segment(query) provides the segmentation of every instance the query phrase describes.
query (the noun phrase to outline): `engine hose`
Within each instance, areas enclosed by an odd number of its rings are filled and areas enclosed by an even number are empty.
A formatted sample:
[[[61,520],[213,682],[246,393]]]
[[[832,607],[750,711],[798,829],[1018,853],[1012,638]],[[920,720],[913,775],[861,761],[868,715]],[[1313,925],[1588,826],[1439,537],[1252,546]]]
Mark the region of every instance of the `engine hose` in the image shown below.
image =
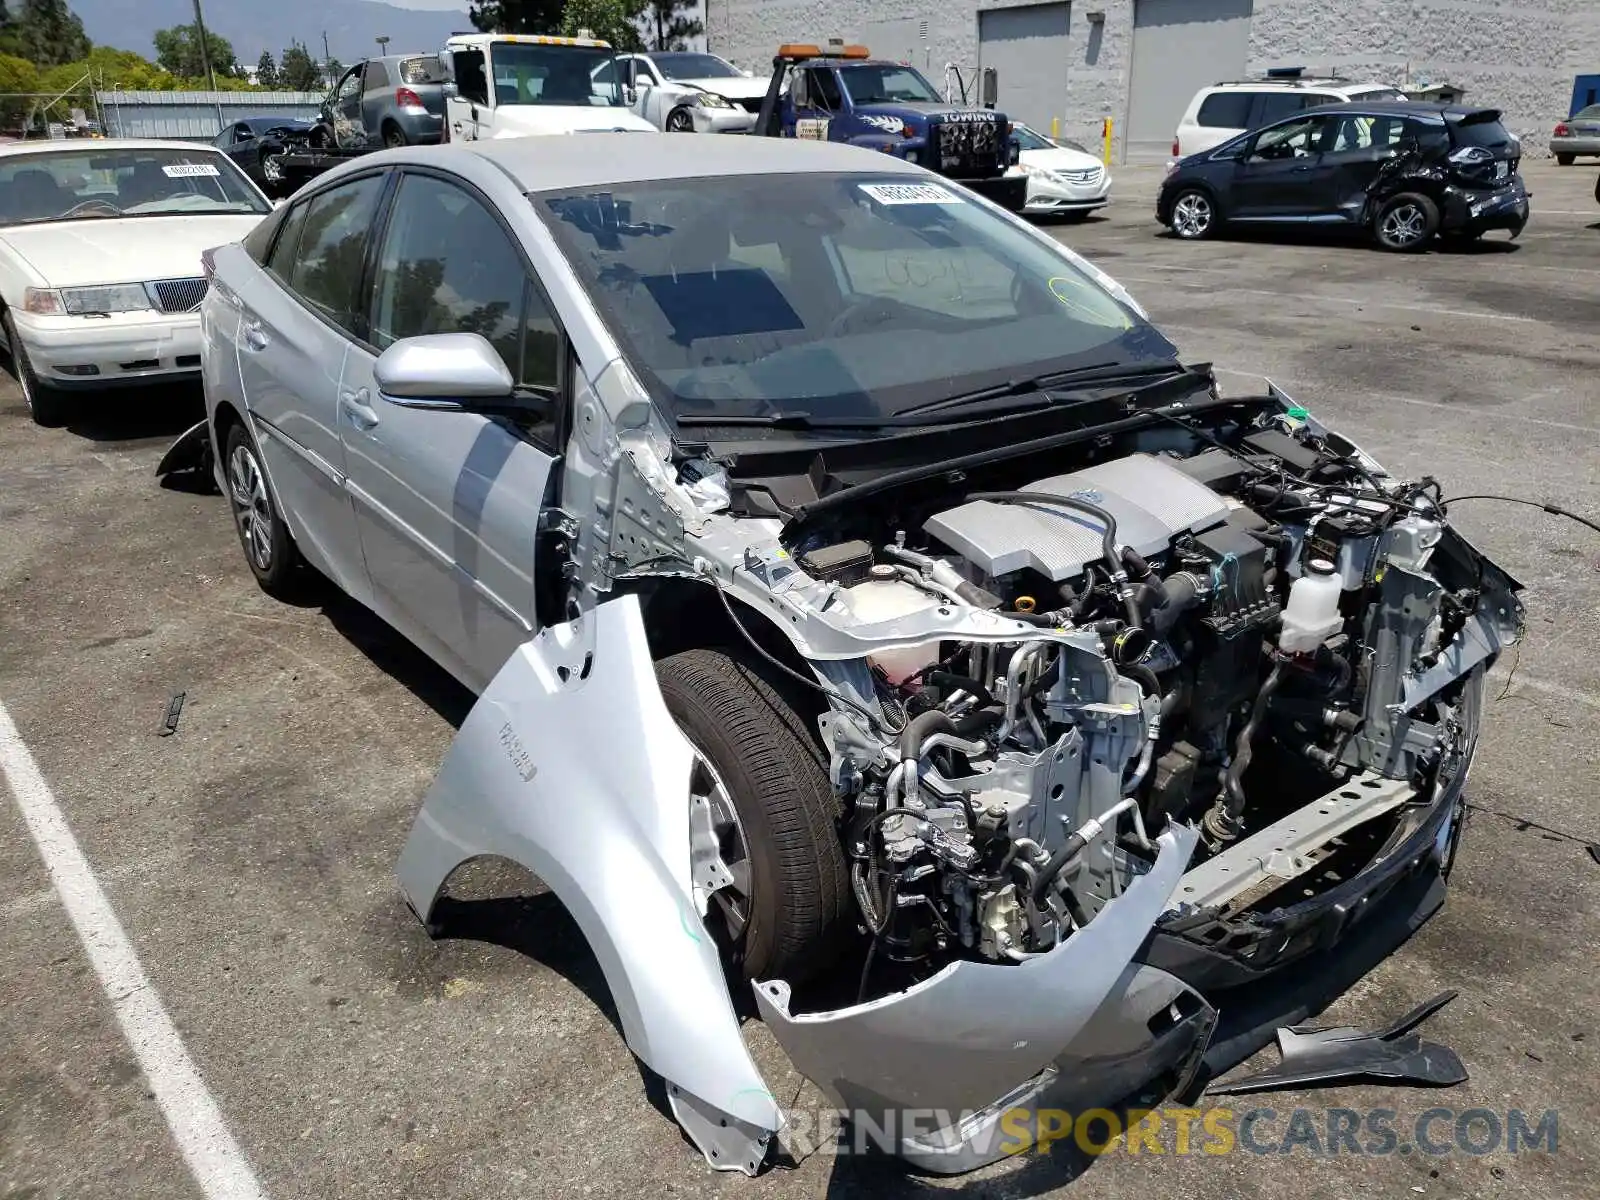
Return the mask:
[[[954,721],[956,736],[969,740],[1004,721],[1004,712],[995,706],[974,711]]]
[[[1283,669],[1280,663],[1275,664],[1258,694],[1249,718],[1236,739],[1235,754],[1226,774],[1224,799],[1219,803],[1220,815],[1226,822],[1225,830],[1231,833],[1239,828],[1246,802],[1241,782],[1253,756],[1253,742],[1272,696],[1281,682]],[[1215,833],[1224,831],[1214,827]]]
[[[1114,516],[1106,509],[1075,497],[1028,491],[969,493],[966,500],[1005,503],[1023,503],[1051,505],[1073,509],[1102,521],[1102,552],[1114,583],[1120,584],[1120,594],[1129,615],[1129,623],[1137,628],[1143,624],[1133,589],[1127,586],[1128,577],[1121,554],[1116,545],[1117,522]]]
[[[996,703],[995,699],[986,687],[979,681],[968,676],[936,668],[923,674],[925,681],[931,685],[948,685],[955,689],[963,690],[977,698],[980,706],[987,707]]]
[[[1081,854],[1090,842],[1123,812],[1137,809],[1136,801],[1125,797],[1099,817],[1090,820],[1069,835],[1040,871],[1032,886],[1031,895],[1035,903],[1042,903],[1051,886],[1064,869]]]
[[[935,731],[953,734],[957,732],[954,721],[946,714],[938,710],[930,710],[912,718],[898,738],[897,750],[900,760],[914,762],[920,758],[923,739]]]
[[[1161,684],[1155,672],[1148,666],[1136,663],[1119,667],[1121,673],[1140,682],[1144,687],[1147,694],[1154,696],[1162,694]]]

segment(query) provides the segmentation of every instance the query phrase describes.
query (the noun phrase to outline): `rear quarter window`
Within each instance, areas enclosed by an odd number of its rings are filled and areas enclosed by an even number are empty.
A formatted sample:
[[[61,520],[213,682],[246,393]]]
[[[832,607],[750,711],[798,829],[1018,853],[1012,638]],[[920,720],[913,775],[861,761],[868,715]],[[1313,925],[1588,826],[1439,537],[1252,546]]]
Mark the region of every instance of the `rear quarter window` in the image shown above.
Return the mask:
[[[1197,125],[1210,128],[1243,129],[1248,127],[1250,109],[1256,93],[1235,91],[1211,93],[1201,104],[1196,119]]]

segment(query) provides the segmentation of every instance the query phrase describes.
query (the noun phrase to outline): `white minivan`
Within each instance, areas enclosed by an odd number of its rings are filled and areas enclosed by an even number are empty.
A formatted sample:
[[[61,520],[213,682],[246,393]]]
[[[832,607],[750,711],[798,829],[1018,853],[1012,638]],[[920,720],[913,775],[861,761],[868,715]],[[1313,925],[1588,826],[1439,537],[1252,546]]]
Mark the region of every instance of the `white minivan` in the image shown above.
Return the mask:
[[[1258,128],[1312,107],[1353,101],[1370,102],[1407,99],[1403,93],[1391,86],[1377,83],[1358,83],[1336,77],[1309,77],[1283,70],[1256,80],[1218,83],[1201,89],[1192,100],[1178,125],[1171,153],[1175,160],[1213,148],[1250,129]]]

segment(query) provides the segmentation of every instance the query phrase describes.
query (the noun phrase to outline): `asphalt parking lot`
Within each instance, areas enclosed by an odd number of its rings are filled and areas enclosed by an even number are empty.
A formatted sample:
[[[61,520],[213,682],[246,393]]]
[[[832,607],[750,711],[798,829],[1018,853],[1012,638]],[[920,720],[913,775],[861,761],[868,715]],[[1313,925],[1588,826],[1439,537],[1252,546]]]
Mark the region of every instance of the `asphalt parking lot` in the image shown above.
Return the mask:
[[[483,898],[452,940],[431,943],[399,897],[392,871],[412,816],[470,700],[457,685],[354,605],[329,597],[297,609],[267,599],[246,570],[222,498],[159,487],[154,464],[199,408],[196,394],[108,396],[65,430],[34,428],[9,377],[0,384],[0,695],[144,972],[99,978],[61,900],[98,914],[87,874],[51,878],[20,814],[39,792],[0,803],[0,1197],[203,1196],[185,1156],[202,1166],[216,1196],[320,1197],[893,1196],[963,1188],[974,1196],[1593,1196],[1600,1155],[1599,851],[1592,757],[1600,738],[1600,537],[1532,509],[1470,503],[1454,514],[1463,529],[1528,585],[1526,644],[1499,667],[1470,793],[1475,805],[1445,911],[1327,1013],[1328,1023],[1379,1025],[1446,987],[1461,994],[1424,1028],[1465,1060],[1472,1080],[1442,1093],[1372,1086],[1226,1100],[1232,1111],[1275,1110],[1257,1145],[1280,1144],[1299,1106],[1324,1130],[1326,1108],[1391,1109],[1403,1135],[1428,1108],[1448,1107],[1435,1141],[1449,1143],[1456,1113],[1557,1112],[1556,1153],[1293,1153],[1174,1154],[1115,1150],[1089,1165],[1063,1148],[956,1181],[915,1178],[893,1163],[797,1151],[758,1180],[708,1172],[624,1047],[596,964],[568,918],[532,881],[483,875],[457,883],[456,894]],[[1450,493],[1501,491],[1600,515],[1600,215],[1591,168],[1528,164],[1534,220],[1514,249],[1499,235],[1471,251],[1398,256],[1321,240],[1173,242],[1150,219],[1159,170],[1123,170],[1107,216],[1048,228],[1123,282],[1193,361],[1214,361],[1230,391],[1258,388],[1264,375],[1401,474],[1433,473]],[[801,1112],[822,1106],[758,1025],[747,1034],[775,1095]],[[188,1144],[175,1137],[116,1017],[119,1010],[183,1102]],[[176,734],[157,736],[170,698],[186,695]],[[167,1044],[149,1013],[164,1010],[183,1041]],[[100,962],[116,961],[117,932],[99,929]],[[235,1162],[211,1136],[225,1128],[244,1154]]]

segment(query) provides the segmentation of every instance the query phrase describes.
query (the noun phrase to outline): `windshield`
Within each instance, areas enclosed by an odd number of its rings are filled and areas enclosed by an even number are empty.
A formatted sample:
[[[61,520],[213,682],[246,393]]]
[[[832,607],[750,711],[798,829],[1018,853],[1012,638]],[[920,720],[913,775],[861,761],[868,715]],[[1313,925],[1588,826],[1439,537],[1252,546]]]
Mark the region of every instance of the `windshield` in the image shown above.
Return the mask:
[[[666,410],[681,417],[801,415],[819,421],[889,416],[910,407],[1011,381],[1078,367],[1174,361],[1175,347],[1041,237],[968,199],[957,188],[902,175],[794,173],[619,184],[607,190],[529,196],[641,380]]]
[[[740,73],[724,60],[709,54],[671,52],[654,54],[650,57],[662,75],[669,80],[740,77]]]
[[[529,43],[494,42],[490,48],[496,105],[623,106],[623,95],[614,70],[595,75],[596,69],[612,62],[615,53],[609,48]]]
[[[265,214],[271,206],[227,158],[203,148],[176,147],[109,150],[86,148],[81,151],[12,155],[0,160],[0,225],[119,217],[229,213]]]
[[[848,95],[856,105],[862,105],[904,102],[943,103],[943,98],[915,68],[896,64],[872,63],[842,67],[839,71]]]
[[[1457,146],[1475,146],[1490,150],[1507,148],[1516,145],[1516,140],[1499,120],[1486,120],[1482,121],[1454,121],[1455,138]]]
[[[1018,124],[1013,124],[1013,132],[1021,149],[1025,151],[1056,149],[1055,144],[1040,135],[1028,127]]]

